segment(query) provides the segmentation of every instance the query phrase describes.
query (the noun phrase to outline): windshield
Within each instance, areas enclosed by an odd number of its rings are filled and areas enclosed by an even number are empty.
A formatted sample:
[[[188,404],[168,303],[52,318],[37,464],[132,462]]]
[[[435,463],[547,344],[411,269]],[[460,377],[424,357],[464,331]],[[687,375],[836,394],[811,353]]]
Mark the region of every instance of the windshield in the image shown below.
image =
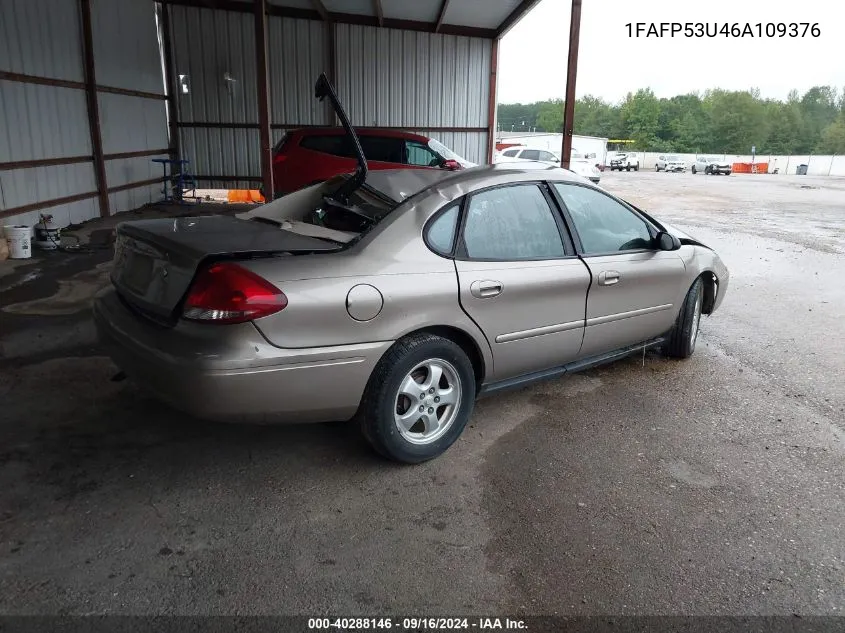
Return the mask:
[[[667,160],[672,162],[681,160],[680,159],[680,157],[676,155],[669,155],[668,157],[667,155]]]
[[[467,162],[464,158],[460,156],[441,143],[434,139],[429,139],[428,144],[429,147],[445,159],[450,160],[455,160],[461,163]]]

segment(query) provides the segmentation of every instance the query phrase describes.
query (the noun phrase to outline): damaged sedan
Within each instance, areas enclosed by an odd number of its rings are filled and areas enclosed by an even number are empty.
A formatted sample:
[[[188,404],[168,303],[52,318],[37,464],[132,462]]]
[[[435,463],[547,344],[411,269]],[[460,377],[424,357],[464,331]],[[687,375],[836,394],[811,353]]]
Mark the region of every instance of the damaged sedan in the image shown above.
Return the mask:
[[[186,217],[126,222],[118,227],[111,286],[99,294],[93,310],[101,339],[123,372],[173,407],[204,419],[255,423],[353,420],[376,451],[399,462],[416,463],[439,456],[461,436],[479,396],[588,368],[649,348],[660,348],[670,357],[685,358],[694,353],[702,314],[711,314],[722,304],[730,273],[712,249],[563,169],[539,164],[500,164],[457,171],[400,169],[369,173],[358,139],[329,82],[321,75],[316,88],[317,97],[330,99],[357,153],[358,170],[306,188],[237,216]]]

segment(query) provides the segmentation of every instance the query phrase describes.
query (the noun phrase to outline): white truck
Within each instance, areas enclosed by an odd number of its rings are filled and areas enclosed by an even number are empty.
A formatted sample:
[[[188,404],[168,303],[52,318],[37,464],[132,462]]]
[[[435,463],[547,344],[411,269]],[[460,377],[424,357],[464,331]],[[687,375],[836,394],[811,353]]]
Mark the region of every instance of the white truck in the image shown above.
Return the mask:
[[[633,152],[616,152],[609,155],[609,161],[608,163],[611,171],[617,170],[622,171],[622,170],[629,171],[633,170],[638,172],[640,165],[640,159],[638,154]]]

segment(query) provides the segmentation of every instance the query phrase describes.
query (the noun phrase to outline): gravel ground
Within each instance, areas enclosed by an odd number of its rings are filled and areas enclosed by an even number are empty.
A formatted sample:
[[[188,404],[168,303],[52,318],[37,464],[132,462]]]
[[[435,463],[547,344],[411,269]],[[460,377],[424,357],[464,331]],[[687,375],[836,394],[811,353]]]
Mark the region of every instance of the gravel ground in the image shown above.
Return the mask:
[[[731,288],[719,313],[703,321],[699,348],[691,360],[677,363],[651,354],[479,402],[470,426],[460,441],[440,459],[415,467],[400,467],[374,457],[354,429],[342,424],[258,428],[218,425],[189,420],[148,398],[128,383],[109,381],[116,369],[97,348],[87,310],[93,292],[107,281],[108,252],[47,257],[22,266],[0,268],[0,612],[20,614],[479,614],[840,614],[845,607],[845,352],[841,320],[845,306],[845,180],[808,177],[626,173],[604,173],[602,185],[716,247],[732,271]]]

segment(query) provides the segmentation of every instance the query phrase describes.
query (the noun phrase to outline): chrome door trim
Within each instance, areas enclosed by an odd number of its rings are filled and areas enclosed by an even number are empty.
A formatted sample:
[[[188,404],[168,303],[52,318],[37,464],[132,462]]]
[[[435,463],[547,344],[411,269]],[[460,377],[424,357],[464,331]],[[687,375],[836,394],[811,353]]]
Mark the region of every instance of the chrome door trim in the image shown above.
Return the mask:
[[[563,332],[579,328],[584,326],[584,320],[579,320],[570,322],[539,327],[527,330],[513,332],[499,335],[495,338],[496,343],[505,343],[544,335]]]
[[[674,304],[664,304],[662,305],[654,306],[626,312],[618,313],[587,319],[586,324],[587,327],[611,322],[615,321],[671,309]]]

